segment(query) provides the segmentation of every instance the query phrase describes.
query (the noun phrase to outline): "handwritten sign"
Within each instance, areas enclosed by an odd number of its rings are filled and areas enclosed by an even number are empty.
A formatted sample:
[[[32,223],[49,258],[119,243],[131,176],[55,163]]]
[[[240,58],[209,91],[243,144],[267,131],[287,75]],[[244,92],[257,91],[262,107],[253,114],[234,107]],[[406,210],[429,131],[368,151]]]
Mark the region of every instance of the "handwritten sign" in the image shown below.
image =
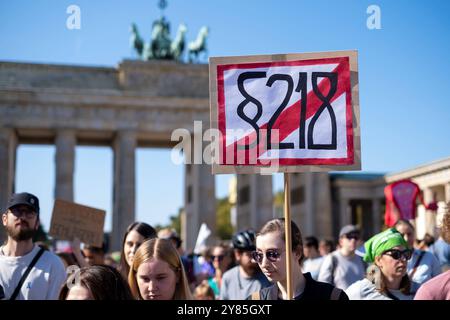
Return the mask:
[[[210,57],[210,83],[211,129],[219,132],[219,141],[213,164],[213,173],[255,173],[268,169],[274,172],[328,171],[335,170],[361,170],[357,55],[357,51],[344,51],[340,52],[275,55],[229,57]]]
[[[76,237],[80,239],[81,242],[95,246],[101,247],[103,242],[103,231],[106,212],[105,211],[82,205],[57,199],[55,202],[53,210],[49,235],[59,239],[72,240]]]

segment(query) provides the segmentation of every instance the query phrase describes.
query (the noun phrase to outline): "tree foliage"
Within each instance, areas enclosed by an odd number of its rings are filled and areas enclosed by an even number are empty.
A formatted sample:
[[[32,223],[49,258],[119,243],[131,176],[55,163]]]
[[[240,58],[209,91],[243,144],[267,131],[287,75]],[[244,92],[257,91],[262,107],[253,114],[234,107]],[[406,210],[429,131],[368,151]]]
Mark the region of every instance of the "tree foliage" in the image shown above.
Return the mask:
[[[216,234],[218,238],[222,240],[226,240],[231,239],[233,232],[233,228],[231,222],[231,205],[229,202],[227,197],[217,200],[216,223]]]

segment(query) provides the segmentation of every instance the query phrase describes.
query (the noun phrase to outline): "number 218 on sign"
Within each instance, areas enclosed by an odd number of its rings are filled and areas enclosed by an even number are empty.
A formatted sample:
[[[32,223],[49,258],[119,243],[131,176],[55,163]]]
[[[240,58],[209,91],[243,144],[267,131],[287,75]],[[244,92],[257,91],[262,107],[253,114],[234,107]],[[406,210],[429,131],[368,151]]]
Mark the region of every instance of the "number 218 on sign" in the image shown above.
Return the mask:
[[[349,61],[349,57],[332,57],[315,59],[282,61],[217,64],[217,122],[221,137],[221,163],[235,165],[241,154],[249,153],[255,147],[258,151],[256,165],[274,156],[271,150],[277,149],[276,156],[280,165],[350,165],[354,162],[352,107],[352,92]],[[251,165],[252,163],[243,160],[238,165]],[[233,157],[225,157],[229,153],[238,154]],[[230,164],[226,159],[232,159]]]

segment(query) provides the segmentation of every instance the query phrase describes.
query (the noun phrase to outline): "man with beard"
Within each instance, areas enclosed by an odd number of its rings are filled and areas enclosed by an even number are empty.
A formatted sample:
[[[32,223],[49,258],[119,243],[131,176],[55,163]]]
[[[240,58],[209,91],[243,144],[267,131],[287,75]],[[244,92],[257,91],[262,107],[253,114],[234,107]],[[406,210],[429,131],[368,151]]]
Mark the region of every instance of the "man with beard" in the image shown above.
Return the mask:
[[[0,289],[4,294],[3,298],[13,300],[38,300],[57,299],[61,288],[66,278],[63,262],[54,254],[48,251],[45,251],[33,243],[32,239],[39,226],[39,201],[37,197],[28,193],[18,193],[12,195],[8,203],[7,210],[2,216],[2,221],[3,225],[6,229],[8,237],[6,244],[0,247]]]
[[[223,274],[220,294],[220,300],[244,300],[253,293],[271,285],[271,284],[267,278],[262,272],[257,263],[252,258],[251,254],[256,249],[255,244],[255,233],[251,230],[245,230],[234,235],[232,240],[236,262],[239,264],[227,271]]]

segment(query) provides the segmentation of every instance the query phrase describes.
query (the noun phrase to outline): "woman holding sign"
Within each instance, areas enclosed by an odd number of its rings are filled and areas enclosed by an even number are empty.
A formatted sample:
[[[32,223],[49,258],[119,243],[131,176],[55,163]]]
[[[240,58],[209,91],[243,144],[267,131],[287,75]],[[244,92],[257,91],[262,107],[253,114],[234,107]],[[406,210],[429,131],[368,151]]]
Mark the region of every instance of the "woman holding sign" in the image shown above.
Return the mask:
[[[192,297],[187,279],[181,259],[176,249],[170,240],[157,238],[145,241],[136,252],[131,268],[128,280],[132,293],[136,299],[143,300],[192,300]]]
[[[303,258],[303,246],[301,233],[297,225],[291,221],[291,234],[292,252],[286,252],[285,239],[285,219],[278,218],[270,221],[265,224],[257,235],[256,242],[256,250],[252,254],[253,259],[258,263],[261,269],[268,279],[274,283],[272,286],[262,289],[258,292],[253,293],[249,299],[258,300],[349,300],[344,291],[336,288],[330,284],[318,282],[312,279],[310,273],[303,273],[301,269],[301,262]],[[287,297],[286,255],[291,254],[292,267],[293,297]]]

